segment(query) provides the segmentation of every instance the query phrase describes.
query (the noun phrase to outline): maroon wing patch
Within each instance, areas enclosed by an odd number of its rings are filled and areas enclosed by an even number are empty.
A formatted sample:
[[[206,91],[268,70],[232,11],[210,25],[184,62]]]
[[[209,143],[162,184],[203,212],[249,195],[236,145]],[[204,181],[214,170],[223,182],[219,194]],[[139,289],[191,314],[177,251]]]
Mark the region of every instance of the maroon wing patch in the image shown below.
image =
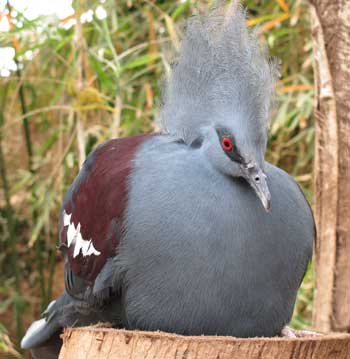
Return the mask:
[[[123,214],[127,199],[127,179],[132,168],[132,160],[139,145],[153,135],[140,135],[132,137],[111,140],[97,147],[88,157],[66,196],[63,204],[60,222],[60,242],[61,248],[65,248],[66,255],[71,271],[85,281],[86,285],[92,286],[97,276],[109,257],[114,256],[119,243],[123,227]]]

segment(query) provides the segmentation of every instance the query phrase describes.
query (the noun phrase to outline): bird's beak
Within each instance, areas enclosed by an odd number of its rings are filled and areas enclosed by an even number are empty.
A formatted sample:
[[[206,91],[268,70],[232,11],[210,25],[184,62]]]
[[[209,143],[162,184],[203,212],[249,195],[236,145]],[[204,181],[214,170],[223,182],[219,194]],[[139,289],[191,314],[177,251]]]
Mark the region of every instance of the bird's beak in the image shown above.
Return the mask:
[[[266,179],[267,177],[260,167],[254,163],[249,163],[241,166],[243,172],[243,176],[246,180],[251,186],[254,190],[262,203],[263,206],[268,213],[271,209],[271,197],[269,189],[267,183]]]

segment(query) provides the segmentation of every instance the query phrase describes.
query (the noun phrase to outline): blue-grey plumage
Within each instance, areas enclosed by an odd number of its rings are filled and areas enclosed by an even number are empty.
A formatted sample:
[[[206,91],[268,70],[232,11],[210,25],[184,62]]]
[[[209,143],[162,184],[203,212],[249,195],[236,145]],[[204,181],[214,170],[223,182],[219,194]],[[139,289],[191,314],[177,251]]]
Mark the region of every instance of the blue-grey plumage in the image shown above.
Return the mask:
[[[209,14],[193,16],[187,23],[186,35],[182,40],[179,54],[165,87],[162,112],[160,118],[163,130],[183,139],[187,143],[192,142],[200,133],[205,126],[219,123],[229,128],[234,126],[236,131],[240,133],[245,145],[254,148],[257,143],[264,151],[258,154],[260,161],[264,157],[267,130],[275,88],[275,81],[279,74],[279,68],[276,60],[268,60],[266,47],[259,41],[257,31],[248,31],[246,24],[246,12],[236,0],[232,5],[215,8]]]
[[[277,335],[290,320],[297,292],[311,256],[315,230],[311,209],[297,184],[287,173],[265,161],[268,127],[277,69],[274,62],[270,62],[255,33],[247,30],[244,10],[235,2],[231,7],[215,9],[207,16],[197,15],[189,23],[178,59],[166,87],[161,115],[161,134],[110,140],[92,152],[65,198],[60,215],[60,246],[65,258],[65,293],[48,310],[46,318],[36,322],[28,331],[22,342],[23,348],[36,347],[36,353],[57,353],[57,341],[52,344],[44,342],[65,326],[93,324],[99,321],[108,321],[119,327],[167,331],[185,334],[217,334],[244,337]]]
[[[131,177],[129,200],[126,216],[127,231],[118,258],[118,263],[125,271],[125,315],[128,328],[156,329],[189,334],[215,334],[240,336],[269,336],[278,334],[291,318],[297,291],[312,253],[313,240],[315,235],[313,218],[310,208],[298,186],[288,174],[274,166],[264,163],[273,206],[272,212],[265,212],[258,198],[244,179],[233,178],[220,172],[208,163],[204,142],[200,148],[191,148],[168,137],[159,136],[149,140],[143,145],[136,158],[134,171]],[[144,203],[148,204],[145,211]]]

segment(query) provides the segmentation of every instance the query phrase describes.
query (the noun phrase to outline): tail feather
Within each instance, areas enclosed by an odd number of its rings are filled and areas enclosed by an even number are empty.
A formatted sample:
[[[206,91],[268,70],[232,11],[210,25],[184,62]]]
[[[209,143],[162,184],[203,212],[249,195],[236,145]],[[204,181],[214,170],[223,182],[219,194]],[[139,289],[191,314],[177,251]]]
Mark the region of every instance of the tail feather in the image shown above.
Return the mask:
[[[31,324],[21,342],[21,349],[27,349],[32,348],[40,346],[51,338],[57,331],[61,330],[62,326],[59,320],[62,310],[65,305],[70,302],[70,298],[68,294],[64,292],[57,300],[50,303],[48,307],[43,314],[43,318],[34,322]]]
[[[28,349],[39,345],[49,339],[60,327],[60,325],[54,315],[49,316],[33,322],[27,331],[21,342],[21,349]],[[52,302],[49,306],[54,306],[56,302]]]

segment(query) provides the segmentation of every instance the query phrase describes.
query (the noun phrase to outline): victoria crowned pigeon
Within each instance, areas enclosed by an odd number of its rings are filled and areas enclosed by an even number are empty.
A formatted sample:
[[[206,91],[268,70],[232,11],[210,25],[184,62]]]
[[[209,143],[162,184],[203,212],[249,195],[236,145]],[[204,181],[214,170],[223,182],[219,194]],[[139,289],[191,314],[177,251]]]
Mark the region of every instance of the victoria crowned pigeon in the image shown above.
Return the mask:
[[[161,133],[109,140],[97,147],[88,157],[66,196],[61,209],[59,227],[60,247],[65,259],[65,290],[61,297],[51,303],[41,319],[32,324],[22,341],[22,348],[33,348],[34,356],[47,358],[55,357],[60,346],[59,334],[63,327],[87,325],[99,322],[110,322],[116,327],[145,330],[159,330],[187,335],[230,335],[240,337],[273,336],[280,334],[291,318],[297,292],[311,256],[315,232],[312,212],[298,185],[287,173],[264,160],[270,111],[277,71],[275,62],[268,61],[265,50],[259,43],[256,32],[247,30],[245,11],[236,3],[227,8],[218,7],[206,15],[197,15],[188,22],[178,58],[166,85],[160,117]]]

